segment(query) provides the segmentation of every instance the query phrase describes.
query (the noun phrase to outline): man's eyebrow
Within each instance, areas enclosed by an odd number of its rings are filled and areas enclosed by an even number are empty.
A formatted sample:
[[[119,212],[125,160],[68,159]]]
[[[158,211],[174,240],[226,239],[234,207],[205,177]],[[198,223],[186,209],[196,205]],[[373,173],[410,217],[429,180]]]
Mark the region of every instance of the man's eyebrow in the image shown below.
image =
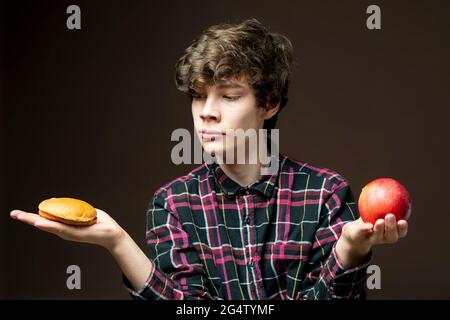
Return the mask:
[[[217,87],[222,89],[233,88],[240,88],[244,89],[246,87],[236,82],[221,82],[217,84]]]

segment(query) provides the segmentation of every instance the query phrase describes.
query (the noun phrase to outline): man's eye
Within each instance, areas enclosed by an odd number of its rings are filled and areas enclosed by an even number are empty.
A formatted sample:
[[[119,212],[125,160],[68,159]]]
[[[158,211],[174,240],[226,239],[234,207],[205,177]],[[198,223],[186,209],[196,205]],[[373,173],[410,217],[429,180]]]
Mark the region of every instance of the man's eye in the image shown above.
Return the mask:
[[[229,101],[235,101],[239,99],[241,97],[239,96],[230,96],[226,95],[225,97],[224,95],[224,99],[228,100]]]

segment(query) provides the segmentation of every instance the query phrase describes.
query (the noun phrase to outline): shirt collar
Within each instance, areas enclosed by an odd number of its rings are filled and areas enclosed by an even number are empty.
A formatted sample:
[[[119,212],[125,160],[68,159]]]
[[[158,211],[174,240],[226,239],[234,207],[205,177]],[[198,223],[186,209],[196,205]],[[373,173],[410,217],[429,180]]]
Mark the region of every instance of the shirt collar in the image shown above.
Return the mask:
[[[222,169],[216,162],[208,163],[206,165],[210,173],[212,173],[214,177],[217,184],[223,193],[228,196],[233,196],[247,194],[253,191],[261,194],[267,197],[267,198],[271,198],[274,190],[277,183],[282,161],[284,157],[280,153],[278,158],[272,157],[271,161],[277,161],[276,170],[273,174],[269,175],[263,175],[256,181],[252,183],[247,186],[241,186],[236,182],[227,176]]]

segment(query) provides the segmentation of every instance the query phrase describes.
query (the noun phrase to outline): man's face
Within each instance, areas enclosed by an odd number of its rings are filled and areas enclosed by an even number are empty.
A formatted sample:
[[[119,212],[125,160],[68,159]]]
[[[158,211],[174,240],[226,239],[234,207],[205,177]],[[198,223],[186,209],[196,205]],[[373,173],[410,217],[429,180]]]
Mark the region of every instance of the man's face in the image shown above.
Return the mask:
[[[204,149],[208,153],[217,153],[221,152],[226,155],[225,136],[227,130],[243,129],[245,131],[249,129],[262,130],[267,113],[264,108],[257,107],[254,91],[245,80],[230,80],[228,81],[219,82],[214,85],[206,87],[204,91],[198,92],[193,96],[192,105],[192,111],[195,129],[198,135]],[[239,147],[235,145],[234,148]]]

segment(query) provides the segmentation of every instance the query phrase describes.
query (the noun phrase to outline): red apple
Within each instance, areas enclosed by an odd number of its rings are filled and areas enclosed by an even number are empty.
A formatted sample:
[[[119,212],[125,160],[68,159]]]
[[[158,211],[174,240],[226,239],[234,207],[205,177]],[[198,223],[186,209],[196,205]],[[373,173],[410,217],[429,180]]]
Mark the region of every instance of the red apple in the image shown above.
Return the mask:
[[[385,216],[390,213],[395,215],[397,221],[409,218],[411,213],[411,198],[405,187],[396,180],[389,178],[380,178],[370,182],[363,188],[358,201],[358,207],[362,221],[374,224],[377,219],[384,219]]]

